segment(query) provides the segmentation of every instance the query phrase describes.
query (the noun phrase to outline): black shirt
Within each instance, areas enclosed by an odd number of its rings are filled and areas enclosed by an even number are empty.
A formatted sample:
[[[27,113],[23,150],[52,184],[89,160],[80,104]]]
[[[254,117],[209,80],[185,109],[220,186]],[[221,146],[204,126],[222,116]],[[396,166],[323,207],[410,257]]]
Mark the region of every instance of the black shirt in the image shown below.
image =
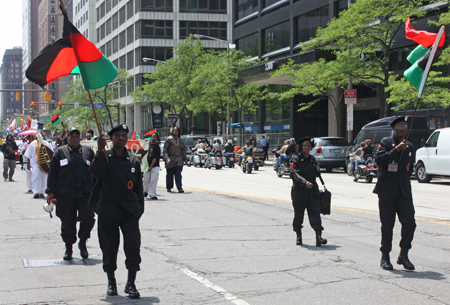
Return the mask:
[[[10,160],[16,160],[15,153],[12,151],[18,150],[18,147],[15,141],[9,142],[8,144],[7,140],[2,146],[1,151],[7,154],[8,154],[8,156],[4,156],[5,159]]]
[[[150,167],[152,162],[155,158],[157,160],[153,166],[154,167],[159,167],[159,162],[161,154],[161,150],[159,145],[150,143],[149,150],[147,157],[148,164]]]
[[[228,142],[225,146],[225,149],[224,147],[225,152],[229,153],[232,152],[230,153],[234,152],[234,145],[229,143]]]
[[[366,158],[369,155],[373,155],[373,147],[365,147],[362,149],[364,152],[364,157],[362,158]]]

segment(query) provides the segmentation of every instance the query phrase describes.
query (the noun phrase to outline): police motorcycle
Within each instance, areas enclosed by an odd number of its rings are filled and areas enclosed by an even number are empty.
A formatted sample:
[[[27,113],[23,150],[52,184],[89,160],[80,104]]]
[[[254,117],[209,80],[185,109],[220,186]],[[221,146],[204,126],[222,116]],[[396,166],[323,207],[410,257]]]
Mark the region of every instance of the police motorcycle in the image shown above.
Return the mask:
[[[198,154],[194,155],[193,162],[194,167],[198,167],[197,166],[201,167],[205,165],[208,154],[205,150],[204,148],[199,148],[197,149],[197,153]]]
[[[209,162],[208,167],[210,170],[213,166],[214,167],[217,169],[221,169],[223,166],[223,159],[222,154],[219,150],[218,152],[214,153],[214,156],[210,156],[209,159],[210,159]],[[206,169],[206,166],[205,167]]]
[[[360,179],[364,178],[367,183],[371,183],[372,182],[374,177],[377,177],[378,169],[378,167],[375,162],[374,158],[372,155],[368,156],[367,157],[365,163],[357,165],[353,174],[353,181],[356,182]]]

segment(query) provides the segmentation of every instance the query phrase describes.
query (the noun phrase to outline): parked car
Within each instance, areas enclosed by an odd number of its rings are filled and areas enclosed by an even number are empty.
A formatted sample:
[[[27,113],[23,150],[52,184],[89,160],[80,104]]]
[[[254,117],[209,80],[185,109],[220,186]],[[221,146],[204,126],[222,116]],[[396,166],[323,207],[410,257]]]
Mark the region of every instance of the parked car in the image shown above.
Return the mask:
[[[429,183],[433,176],[446,176],[450,177],[450,128],[443,128],[435,131],[433,133],[428,139],[423,141],[424,146],[416,151],[415,171],[417,180],[422,183]]]
[[[333,168],[343,167],[346,172],[346,152],[348,147],[348,143],[345,138],[339,137],[319,137],[314,139],[315,143],[315,147],[311,150],[310,154],[316,158],[318,164],[321,168],[325,168],[327,172],[331,172]]]
[[[375,150],[378,145],[383,138],[393,136],[393,130],[390,125],[398,116],[392,116],[390,117],[382,118],[369,123],[363,126],[362,128],[348,148],[346,154],[347,157],[346,162],[346,169],[347,167],[348,159],[350,154],[356,151],[360,146],[360,142],[370,139]],[[430,136],[430,131],[427,124],[427,118],[423,117],[415,117],[408,140],[411,142],[416,150],[421,146],[421,139],[426,139]]]

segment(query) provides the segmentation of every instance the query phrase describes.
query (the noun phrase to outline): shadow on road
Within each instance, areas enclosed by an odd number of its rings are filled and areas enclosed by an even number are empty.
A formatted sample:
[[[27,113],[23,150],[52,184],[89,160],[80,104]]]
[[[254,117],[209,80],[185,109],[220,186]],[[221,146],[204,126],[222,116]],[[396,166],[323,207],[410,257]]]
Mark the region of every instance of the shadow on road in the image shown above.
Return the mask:
[[[438,281],[447,279],[445,278],[447,277],[440,273],[431,271],[418,271],[398,270],[397,270],[390,271],[395,274],[400,275],[405,278],[412,278],[423,279],[438,280]]]
[[[132,299],[124,296],[118,295],[116,296],[108,296],[107,295],[105,299],[100,299],[100,301],[110,304],[151,304],[160,303],[160,302],[159,298],[155,297],[142,297],[138,299]]]
[[[311,251],[332,251],[336,250],[342,247],[335,245],[325,245],[318,247],[314,245],[307,245],[303,244],[301,247]]]

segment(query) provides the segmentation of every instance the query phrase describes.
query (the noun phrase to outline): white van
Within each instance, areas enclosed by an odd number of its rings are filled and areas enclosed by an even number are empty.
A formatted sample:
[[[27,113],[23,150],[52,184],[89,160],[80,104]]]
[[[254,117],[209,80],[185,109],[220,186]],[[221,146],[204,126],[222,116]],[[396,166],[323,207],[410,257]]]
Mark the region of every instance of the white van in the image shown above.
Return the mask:
[[[416,151],[416,164],[415,171],[417,180],[422,183],[427,183],[431,180],[433,176],[446,176],[450,177],[450,127],[435,130],[424,144],[424,146]]]

